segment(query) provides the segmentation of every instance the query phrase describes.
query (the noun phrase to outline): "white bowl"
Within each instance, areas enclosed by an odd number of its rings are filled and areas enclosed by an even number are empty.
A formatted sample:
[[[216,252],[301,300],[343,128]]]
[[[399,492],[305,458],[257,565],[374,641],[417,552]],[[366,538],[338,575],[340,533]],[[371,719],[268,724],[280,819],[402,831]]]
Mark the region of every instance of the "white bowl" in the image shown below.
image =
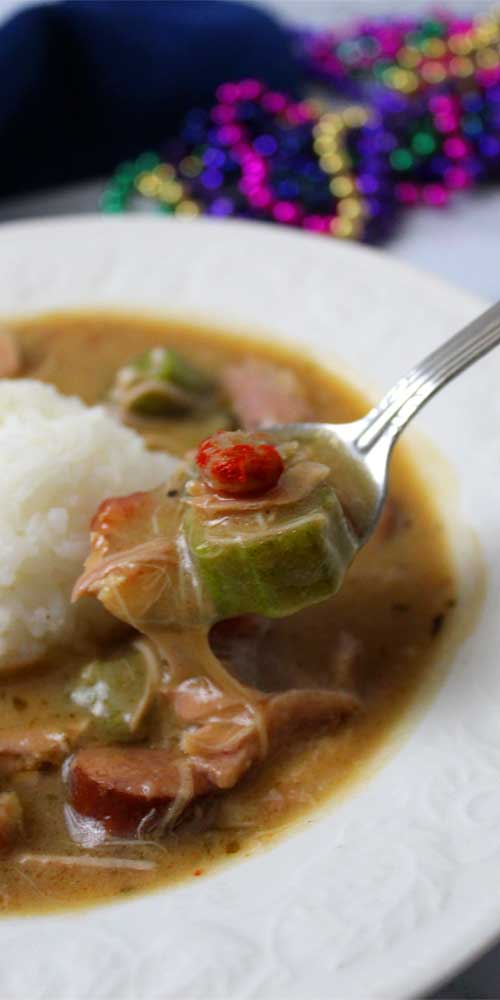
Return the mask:
[[[422,992],[477,954],[500,932],[497,883],[500,860],[500,672],[498,665],[500,622],[496,606],[499,581],[498,481],[500,353],[491,355],[446,390],[418,419],[457,470],[462,508],[480,537],[490,578],[481,619],[459,650],[441,688],[365,779],[268,849],[225,866],[205,878],[128,901],[68,914],[0,920],[0,994],[12,1000],[47,998],[237,1000],[291,998],[404,998]],[[181,222],[137,217],[88,217],[2,226],[0,230],[0,307],[4,315],[77,307],[119,307],[161,312],[302,344],[326,365],[339,365],[364,385],[386,389],[406,369],[480,311],[482,303],[375,251],[258,225],[229,222]],[[427,448],[429,475],[442,492],[438,502],[450,511],[457,506],[456,493]],[[469,549],[461,548],[462,566],[475,573]]]

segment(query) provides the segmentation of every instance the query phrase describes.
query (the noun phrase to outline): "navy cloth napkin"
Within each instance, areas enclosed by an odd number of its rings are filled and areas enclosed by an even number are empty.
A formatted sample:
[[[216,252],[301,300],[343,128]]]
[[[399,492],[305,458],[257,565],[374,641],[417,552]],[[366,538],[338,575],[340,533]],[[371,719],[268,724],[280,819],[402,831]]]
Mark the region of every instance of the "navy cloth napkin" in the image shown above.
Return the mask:
[[[0,28],[0,197],[37,188],[71,182],[111,171],[118,161],[155,146],[174,133],[188,107],[208,104],[219,82],[251,76],[261,78],[274,87],[295,91],[299,75],[291,54],[286,32],[259,8],[221,0],[72,0],[24,9]]]

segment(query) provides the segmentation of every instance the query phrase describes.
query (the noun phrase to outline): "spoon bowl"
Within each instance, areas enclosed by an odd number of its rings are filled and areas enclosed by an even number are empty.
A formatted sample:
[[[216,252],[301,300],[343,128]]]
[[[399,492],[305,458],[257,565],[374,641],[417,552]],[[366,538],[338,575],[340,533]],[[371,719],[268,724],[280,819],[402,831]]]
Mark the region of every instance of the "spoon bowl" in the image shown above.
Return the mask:
[[[324,462],[335,469],[336,489],[343,507],[347,512],[359,539],[359,548],[366,543],[377,525],[386,498],[390,460],[393,447],[401,433],[420,408],[440,389],[500,343],[500,303],[496,303],[429,355],[396,383],[374,408],[364,417],[354,422],[342,424],[300,423],[270,427],[269,432],[275,439],[307,441],[313,437],[319,445]]]

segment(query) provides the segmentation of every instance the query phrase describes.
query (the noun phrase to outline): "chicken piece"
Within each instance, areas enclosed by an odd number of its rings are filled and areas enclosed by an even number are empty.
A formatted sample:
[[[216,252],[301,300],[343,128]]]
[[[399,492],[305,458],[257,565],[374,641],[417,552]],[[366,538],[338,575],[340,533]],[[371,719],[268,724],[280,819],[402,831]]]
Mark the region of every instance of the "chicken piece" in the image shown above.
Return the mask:
[[[199,722],[198,726],[187,729],[181,740],[181,747],[185,753],[203,764],[213,783],[219,787],[231,787],[254,762],[284,742],[297,730],[328,723],[338,723],[344,717],[359,709],[358,699],[349,693],[342,691],[312,690],[293,690],[273,695],[258,695],[247,702],[240,702],[220,694],[218,700],[214,693],[207,701],[207,685],[201,678],[199,692],[196,694],[196,681],[190,681],[191,705],[186,698],[185,684],[175,694],[175,710],[189,716],[190,723]],[[199,698],[200,715],[195,720],[195,705]],[[226,764],[222,781],[219,770],[222,762]],[[237,758],[229,772],[226,765],[233,764],[230,757]]]
[[[12,378],[19,374],[21,367],[21,353],[17,341],[9,331],[0,329],[0,378]]]
[[[206,676],[191,677],[179,684],[171,691],[165,692],[171,699],[175,714],[181,723],[189,726],[205,722],[215,712],[240,705],[242,700],[236,694],[232,696],[225,693]]]
[[[265,362],[249,359],[227,366],[223,371],[221,380],[239,424],[244,430],[253,430],[273,425],[307,421],[313,419],[313,414],[296,375],[290,370]]]
[[[16,842],[22,832],[23,817],[22,814],[22,806],[16,793],[12,791],[0,793],[0,851],[9,848]]]
[[[92,552],[88,562],[94,557],[104,558],[112,554],[118,549],[130,547],[148,540],[149,535],[144,531],[144,524],[147,518],[153,516],[158,502],[157,490],[146,492],[137,492],[124,497],[110,497],[103,500],[98,507],[91,521],[91,536]]]
[[[87,727],[87,720],[82,720],[62,727],[60,722],[55,722],[53,727],[47,726],[13,727],[0,730],[0,773],[9,774],[22,770],[36,770],[48,765],[59,765],[77,744],[79,739]]]
[[[101,503],[91,523],[91,552],[85,564],[85,571],[74,587],[72,599],[76,600],[84,594],[91,594],[101,601],[110,613],[147,634],[155,627],[189,627],[210,622],[213,616],[213,608],[202,592],[192,567],[182,528],[183,504],[179,498],[186,476],[185,470],[179,472],[165,485],[147,493],[137,493],[127,497],[109,498]]]

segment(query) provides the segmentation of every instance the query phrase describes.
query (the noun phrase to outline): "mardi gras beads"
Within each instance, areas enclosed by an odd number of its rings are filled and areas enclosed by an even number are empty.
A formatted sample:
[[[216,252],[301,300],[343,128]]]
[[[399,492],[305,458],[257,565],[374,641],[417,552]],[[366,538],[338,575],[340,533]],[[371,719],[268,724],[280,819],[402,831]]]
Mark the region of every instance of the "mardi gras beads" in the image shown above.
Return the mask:
[[[213,108],[206,110],[196,109],[188,114],[178,138],[162,149],[162,159],[150,153],[120,167],[102,197],[104,211],[119,211],[134,204],[140,196],[156,204],[159,209],[177,215],[207,214],[220,217],[237,216],[272,221],[342,237],[374,240],[384,235],[394,217],[395,199],[388,181],[388,163],[380,153],[383,144],[372,150],[373,140],[384,127],[364,106],[352,105],[340,111],[325,111],[314,101],[296,101],[286,95],[268,89],[256,80],[246,80],[219,86]]]
[[[294,35],[295,49],[308,78],[316,78],[333,90],[363,99],[383,115],[388,129],[398,141],[389,156],[394,173],[395,197],[406,206],[421,201],[437,206],[445,205],[454,191],[470,187],[484,179],[492,179],[500,174],[500,19],[490,15],[474,19],[457,17],[447,12],[424,19],[406,18],[365,20],[349,32],[299,32]]]
[[[374,242],[387,236],[400,210],[422,202],[435,207],[444,207],[455,192],[500,176],[500,20],[491,16],[469,19],[444,13],[426,18],[371,19],[344,31],[292,32],[292,41],[307,81],[319,81],[335,99],[357,101],[337,110],[310,100],[297,101],[252,79],[221,84],[211,109],[195,109],[187,115],[180,134],[157,153],[147,153],[119,167],[103,195],[102,209],[113,213],[145,202],[170,215],[189,216],[201,214],[261,219],[337,236]]]

